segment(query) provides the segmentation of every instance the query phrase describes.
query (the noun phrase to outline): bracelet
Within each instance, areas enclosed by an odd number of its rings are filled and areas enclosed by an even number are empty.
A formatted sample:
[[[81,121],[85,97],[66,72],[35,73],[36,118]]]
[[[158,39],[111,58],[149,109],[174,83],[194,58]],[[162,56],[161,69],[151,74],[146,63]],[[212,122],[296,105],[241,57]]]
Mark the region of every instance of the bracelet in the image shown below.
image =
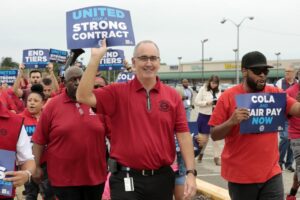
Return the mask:
[[[24,172],[26,172],[28,176],[28,183],[32,182],[31,181],[31,179],[32,173],[28,170],[24,170]]]

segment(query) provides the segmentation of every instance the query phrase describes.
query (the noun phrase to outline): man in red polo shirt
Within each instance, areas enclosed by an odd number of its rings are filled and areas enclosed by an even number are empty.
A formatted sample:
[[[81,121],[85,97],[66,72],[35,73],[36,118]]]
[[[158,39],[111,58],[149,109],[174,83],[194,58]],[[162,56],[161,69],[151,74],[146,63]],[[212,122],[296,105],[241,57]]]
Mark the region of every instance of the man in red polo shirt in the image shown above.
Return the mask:
[[[174,133],[176,133],[185,163],[187,170],[187,176],[184,194],[186,198],[190,198],[195,193],[196,187],[195,178],[196,174],[194,160],[192,139],[189,132],[184,108],[180,97],[176,90],[161,83],[157,76],[157,72],[160,67],[160,55],[158,47],[154,42],[147,40],[138,43],[135,48],[132,60],[134,70],[136,74],[135,79],[126,83],[116,83],[93,91],[93,84],[97,71],[100,60],[106,52],[106,41],[103,39],[101,48],[96,48],[92,49],[90,61],[79,85],[77,93],[77,100],[96,108],[97,112],[108,115],[111,119],[111,148],[110,157],[112,158],[110,167],[112,174],[110,178],[111,194],[112,200],[122,199],[167,200],[171,200],[172,198],[175,180],[175,176],[170,166],[173,162],[175,158],[175,148]]]
[[[35,133],[33,135],[32,139],[34,143],[33,150],[37,167],[37,172],[41,172],[40,159],[44,149],[47,145],[47,165],[48,177],[53,187],[53,191],[59,200],[98,200],[101,198],[107,173],[105,140],[106,128],[103,115],[95,114],[89,106],[80,103],[76,101],[76,91],[83,72],[79,67],[70,67],[65,73],[65,81],[66,89],[59,95],[53,98],[45,108],[38,122]],[[34,176],[37,178],[41,173]]]
[[[242,71],[243,79],[242,83],[225,91],[220,97],[210,119],[209,124],[211,127],[211,136],[213,140],[225,139],[225,145],[222,154],[222,159],[221,174],[228,182],[229,193],[232,200],[244,200],[265,199],[282,200],[284,192],[281,171],[280,167],[278,163],[279,158],[278,145],[278,131],[263,133],[241,134],[239,124],[243,121],[248,119],[250,115],[249,110],[245,108],[238,108],[234,97],[239,94],[256,93],[262,92],[265,93],[279,93],[283,91],[275,87],[266,85],[267,75],[272,66],[268,65],[265,56],[261,53],[256,51],[245,54],[242,59]],[[300,116],[300,103],[286,95],[286,113],[293,115]]]

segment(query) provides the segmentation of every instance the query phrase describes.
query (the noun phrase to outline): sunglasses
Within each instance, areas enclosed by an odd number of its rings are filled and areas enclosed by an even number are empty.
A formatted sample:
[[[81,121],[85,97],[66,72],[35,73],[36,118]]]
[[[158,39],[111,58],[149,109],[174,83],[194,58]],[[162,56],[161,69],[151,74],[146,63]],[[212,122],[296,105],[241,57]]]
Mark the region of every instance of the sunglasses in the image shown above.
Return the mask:
[[[96,84],[98,85],[94,85],[94,89],[101,88],[104,86],[100,85]]]
[[[260,67],[258,68],[249,68],[249,70],[250,70],[256,75],[261,75],[262,72],[264,75],[268,75],[269,71],[269,69],[267,68]]]

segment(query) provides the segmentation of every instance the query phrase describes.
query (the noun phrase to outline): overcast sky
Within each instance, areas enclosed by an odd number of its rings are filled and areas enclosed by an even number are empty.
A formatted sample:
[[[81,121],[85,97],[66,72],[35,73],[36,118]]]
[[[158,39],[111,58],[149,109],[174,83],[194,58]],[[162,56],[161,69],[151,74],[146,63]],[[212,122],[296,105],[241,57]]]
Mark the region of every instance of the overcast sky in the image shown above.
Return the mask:
[[[191,62],[201,60],[201,40],[208,38],[208,42],[205,43],[205,58],[212,57],[214,61],[227,60],[234,60],[234,53],[237,43],[237,27],[228,21],[224,24],[219,23],[224,17],[239,23],[245,16],[253,16],[254,20],[245,20],[240,28],[240,56],[249,51],[258,50],[265,54],[268,60],[276,60],[275,52],[281,52],[280,59],[300,59],[300,0],[294,0],[96,0],[15,0],[1,0],[0,25],[1,23],[0,34],[0,57],[12,57],[15,61],[22,62],[22,49],[41,48],[53,48],[67,50],[66,39],[66,11],[92,6],[110,6],[130,10],[136,42],[146,39],[150,39],[156,42],[160,48],[162,61],[170,65],[178,63],[178,56],[182,56],[182,62]],[[121,47],[125,52],[125,56],[131,59],[133,47]],[[88,62],[90,50],[85,48],[84,63]]]

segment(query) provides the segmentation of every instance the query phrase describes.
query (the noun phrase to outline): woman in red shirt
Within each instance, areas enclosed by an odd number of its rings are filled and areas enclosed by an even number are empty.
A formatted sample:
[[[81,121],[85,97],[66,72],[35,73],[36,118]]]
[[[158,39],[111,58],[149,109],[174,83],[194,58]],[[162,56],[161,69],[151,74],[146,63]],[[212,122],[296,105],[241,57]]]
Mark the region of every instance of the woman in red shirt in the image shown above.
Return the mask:
[[[31,87],[31,92],[28,97],[27,101],[27,105],[24,111],[22,113],[18,114],[24,118],[24,125],[28,135],[31,138],[35,130],[39,118],[41,114],[45,99],[45,96],[43,92],[43,86],[40,84],[36,84]],[[33,182],[26,183],[25,186],[26,199],[37,199],[40,188],[38,184],[32,181]],[[51,187],[49,184],[41,184],[41,187],[43,187],[43,193],[42,195],[44,198],[46,200],[54,199],[54,195],[52,191]],[[42,163],[43,174],[46,174],[46,164],[45,159],[42,159],[43,165]],[[48,179],[43,179],[43,183],[48,183]]]

